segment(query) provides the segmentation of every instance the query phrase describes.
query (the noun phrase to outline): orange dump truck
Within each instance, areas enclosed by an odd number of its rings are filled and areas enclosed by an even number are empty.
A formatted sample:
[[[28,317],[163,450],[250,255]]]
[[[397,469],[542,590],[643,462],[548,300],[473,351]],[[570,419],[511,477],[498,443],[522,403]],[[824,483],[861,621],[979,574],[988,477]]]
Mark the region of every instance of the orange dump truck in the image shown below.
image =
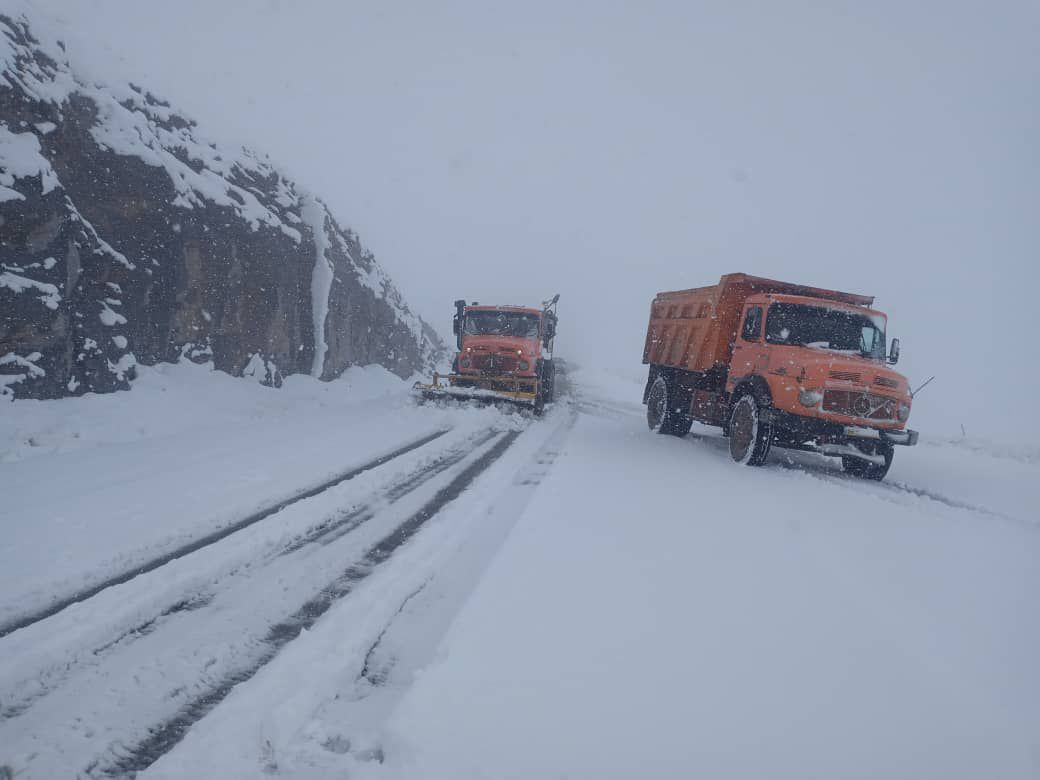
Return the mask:
[[[772,446],[811,451],[841,457],[843,469],[852,475],[881,481],[891,466],[895,445],[916,445],[919,434],[906,428],[912,398],[906,378],[889,367],[899,359],[899,339],[886,350],[886,315],[872,308],[873,297],[804,286],[736,273],[723,276],[716,286],[659,293],[652,302],[643,358],[650,370],[643,398],[651,431],[682,436],[689,432],[693,421],[719,426],[729,438],[731,457],[743,464],[762,465]]]

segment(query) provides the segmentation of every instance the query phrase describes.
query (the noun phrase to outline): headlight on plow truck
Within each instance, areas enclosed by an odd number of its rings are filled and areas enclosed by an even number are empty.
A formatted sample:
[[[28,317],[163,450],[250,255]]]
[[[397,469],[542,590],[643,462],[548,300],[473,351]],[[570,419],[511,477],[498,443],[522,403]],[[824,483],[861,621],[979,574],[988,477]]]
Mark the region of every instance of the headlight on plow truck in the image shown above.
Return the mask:
[[[798,399],[803,406],[811,408],[816,407],[823,401],[823,391],[814,389],[802,389],[799,393]]]
[[[472,365],[469,357],[462,357],[459,362],[460,368],[468,368]]]
[[[910,405],[904,403],[900,403],[898,409],[897,417],[900,422],[906,422],[909,416],[910,412]]]
[[[530,367],[530,363],[526,361],[521,360],[518,364],[519,371],[527,371]]]

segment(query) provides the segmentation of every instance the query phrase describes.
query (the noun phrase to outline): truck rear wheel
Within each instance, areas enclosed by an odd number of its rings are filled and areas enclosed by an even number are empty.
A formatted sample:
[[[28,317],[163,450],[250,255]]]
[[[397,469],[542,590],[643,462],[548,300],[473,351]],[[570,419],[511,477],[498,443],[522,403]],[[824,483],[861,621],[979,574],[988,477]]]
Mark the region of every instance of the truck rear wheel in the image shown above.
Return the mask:
[[[772,444],[772,425],[767,415],[763,414],[763,408],[751,392],[741,396],[732,407],[728,426],[731,458],[742,465],[760,466],[765,462]]]
[[[676,409],[672,389],[664,376],[658,376],[652,385],[647,398],[647,421],[649,429],[654,432],[682,437],[689,433],[692,426],[692,418]]]
[[[880,455],[884,457],[884,464],[873,463],[862,459],[843,455],[841,459],[843,471],[852,476],[875,481],[880,481],[884,479],[890,469],[894,455],[894,448],[891,444],[881,443],[869,454]]]

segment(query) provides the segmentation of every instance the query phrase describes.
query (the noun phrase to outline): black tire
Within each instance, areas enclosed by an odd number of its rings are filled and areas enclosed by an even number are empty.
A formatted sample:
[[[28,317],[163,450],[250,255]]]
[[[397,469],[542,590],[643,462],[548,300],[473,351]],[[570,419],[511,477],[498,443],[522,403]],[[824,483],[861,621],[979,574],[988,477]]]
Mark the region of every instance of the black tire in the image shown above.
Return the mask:
[[[542,365],[541,380],[540,384],[542,388],[543,403],[550,403],[554,400],[555,394],[555,364],[551,361],[544,361]]]
[[[773,434],[771,418],[762,411],[768,412],[768,406],[760,403],[752,393],[747,393],[738,397],[731,409],[728,426],[730,453],[734,461],[743,465],[761,466],[766,460],[772,444]]]
[[[851,476],[874,481],[882,481],[890,469],[894,456],[894,447],[890,444],[881,442],[872,448],[869,454],[882,455],[885,460],[884,465],[874,463],[850,456],[842,456],[841,460],[843,471]]]
[[[647,423],[650,430],[657,433],[682,437],[688,434],[692,426],[692,417],[675,408],[676,402],[675,394],[664,376],[658,376],[652,385],[647,398]]]

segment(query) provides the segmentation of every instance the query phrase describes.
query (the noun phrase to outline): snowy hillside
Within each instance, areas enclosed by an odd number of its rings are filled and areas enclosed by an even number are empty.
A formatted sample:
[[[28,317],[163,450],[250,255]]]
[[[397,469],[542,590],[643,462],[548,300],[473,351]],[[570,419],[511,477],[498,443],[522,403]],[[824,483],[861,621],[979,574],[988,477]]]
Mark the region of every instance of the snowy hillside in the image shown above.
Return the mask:
[[[139,85],[94,83],[73,71],[63,44],[18,1],[0,12],[0,303],[0,391],[20,397],[50,397],[127,388],[138,363],[212,358],[217,368],[235,375],[250,372],[271,385],[296,372],[332,379],[351,365],[380,364],[403,377],[425,369],[437,358],[441,346],[435,333],[413,314],[385,272],[352,231],[341,226],[318,197],[287,178],[273,163],[246,150],[212,144],[194,123]]]

